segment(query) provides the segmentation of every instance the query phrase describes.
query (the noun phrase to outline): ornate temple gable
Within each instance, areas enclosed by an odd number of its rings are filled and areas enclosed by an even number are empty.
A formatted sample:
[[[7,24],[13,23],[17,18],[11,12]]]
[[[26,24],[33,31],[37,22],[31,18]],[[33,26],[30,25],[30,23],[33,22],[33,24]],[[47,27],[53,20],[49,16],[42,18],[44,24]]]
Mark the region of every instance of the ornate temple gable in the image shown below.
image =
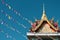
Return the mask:
[[[58,27],[57,27],[56,23],[52,22],[52,21],[50,21],[47,18],[46,14],[45,13],[44,5],[43,5],[43,15],[42,15],[41,20],[37,21],[33,24],[31,29],[33,32],[36,32],[38,29],[41,29],[42,31],[45,30],[45,28],[48,29],[49,28],[51,31],[55,31],[56,32],[58,30]],[[46,25],[46,24],[49,24],[49,25]],[[47,27],[47,26],[49,26]],[[46,23],[45,23],[46,22]],[[45,24],[44,23],[45,23]],[[45,27],[46,26],[46,27]],[[56,27],[55,26],[56,26]],[[49,27],[50,27],[50,28]],[[42,28],[42,29],[41,28]]]
[[[42,22],[41,27],[39,27],[36,31],[37,33],[41,32],[39,33],[52,33],[56,31],[45,21],[43,21],[43,24]]]
[[[41,25],[43,24],[44,21],[47,22],[47,24],[49,24],[51,28],[49,28],[49,29],[51,29],[52,32],[54,30],[56,32],[58,30],[58,28],[56,28],[48,20],[46,16],[44,11],[40,23],[34,29],[31,30],[35,31],[42,27]],[[43,28],[43,30],[46,30],[44,28],[48,29],[48,27],[45,27],[46,25],[45,23]],[[49,26],[47,25],[47,26]],[[54,29],[52,30],[52,29]]]
[[[60,40],[60,35],[59,37],[60,33],[57,32],[60,32],[60,30],[58,28],[58,22],[55,22],[53,19],[49,20],[48,20],[46,15],[45,14],[44,4],[43,7],[43,14],[41,18],[41,20],[36,20],[33,24],[32,22],[32,26],[30,30],[28,31],[31,31],[27,33],[27,36],[29,40],[56,40],[58,38],[58,40]],[[56,36],[57,38],[55,38]]]

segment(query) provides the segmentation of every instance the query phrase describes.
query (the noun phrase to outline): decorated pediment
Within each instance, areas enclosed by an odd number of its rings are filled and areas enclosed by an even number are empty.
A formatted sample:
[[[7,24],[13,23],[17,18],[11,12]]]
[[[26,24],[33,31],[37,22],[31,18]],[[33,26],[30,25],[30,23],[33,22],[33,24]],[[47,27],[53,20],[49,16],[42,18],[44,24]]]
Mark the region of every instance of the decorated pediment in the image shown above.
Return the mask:
[[[57,22],[53,22],[55,21],[51,19],[52,20],[48,20],[46,14],[45,16],[45,12],[44,11],[41,19],[42,20],[38,20],[34,23],[32,25],[31,31],[34,32],[35,32],[48,33],[57,32],[58,28],[58,23]]]

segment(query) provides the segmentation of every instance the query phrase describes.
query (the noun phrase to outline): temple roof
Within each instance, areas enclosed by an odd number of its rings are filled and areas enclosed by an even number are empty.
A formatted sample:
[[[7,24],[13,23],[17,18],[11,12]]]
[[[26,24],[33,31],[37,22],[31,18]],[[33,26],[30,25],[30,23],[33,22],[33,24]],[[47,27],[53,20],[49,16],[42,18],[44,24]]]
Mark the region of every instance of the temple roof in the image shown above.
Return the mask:
[[[56,28],[49,22],[45,13],[46,12],[44,12],[40,21],[40,23],[36,26],[37,27],[31,30],[36,31],[40,26],[41,28],[41,24],[44,22],[42,21],[46,21],[53,29],[57,31],[59,29],[57,28]]]
[[[40,21],[39,19],[39,24],[37,26],[35,22],[36,27],[31,29],[33,30],[31,31],[36,31],[38,28],[43,27],[41,26],[44,21],[46,21],[51,27],[52,28],[56,31],[58,30],[58,26],[57,28],[55,27],[54,26],[48,19],[45,13],[47,12],[45,12],[44,3],[43,6],[43,13],[41,19]]]

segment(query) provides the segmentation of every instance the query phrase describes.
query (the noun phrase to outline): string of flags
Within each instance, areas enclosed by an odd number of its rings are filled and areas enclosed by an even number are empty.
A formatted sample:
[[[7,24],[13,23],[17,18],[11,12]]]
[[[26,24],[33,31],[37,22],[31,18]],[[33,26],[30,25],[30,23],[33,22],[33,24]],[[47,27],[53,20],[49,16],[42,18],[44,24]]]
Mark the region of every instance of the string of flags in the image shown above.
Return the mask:
[[[21,15],[21,13],[16,10],[10,5],[3,0],[1,0],[2,5],[6,6],[8,9],[8,10],[13,12],[21,18],[26,21],[32,25],[34,23],[32,21],[25,17]],[[10,15],[2,9],[3,10],[0,10],[3,16],[4,13],[5,17],[9,18],[8,19],[8,21],[12,20],[13,24],[15,23],[20,26],[24,28],[25,29],[27,29],[27,27],[23,24],[18,21],[11,16],[13,15]],[[22,34],[23,37],[25,37],[27,40],[27,36],[23,34],[22,33],[22,31],[21,33],[18,29],[14,28],[10,25],[7,24],[9,23],[7,23],[3,20],[1,18],[0,22],[2,22],[0,24],[3,25],[4,25],[11,30],[16,32],[16,33]],[[12,38],[12,36],[8,35],[6,35],[8,39],[9,37]],[[37,20],[35,17],[35,22]],[[17,40],[15,38],[12,39]],[[0,31],[1,31],[1,30],[0,29]]]
[[[20,13],[15,10],[8,4],[3,1],[5,0],[1,0],[2,4],[6,6],[7,8],[8,6],[8,9],[12,11],[18,15],[19,16],[23,18],[21,19],[28,21],[30,23],[31,23],[30,19],[29,21],[28,18],[23,17]],[[27,28],[25,25],[20,23],[13,18],[13,17],[6,13],[2,10],[0,11],[3,13],[4,13],[5,16],[10,20],[11,20],[17,24],[22,26],[23,28]],[[8,28],[14,31],[15,31],[20,34],[21,33],[24,38],[25,36],[26,40],[28,38],[24,35],[18,30],[12,27],[9,26],[11,25],[7,25],[9,24],[4,22],[6,21],[2,21],[2,23],[0,20],[2,26],[3,25],[4,25]],[[5,34],[7,38],[11,38],[13,37],[7,34]],[[15,37],[14,40],[16,40]],[[2,15],[3,15],[4,14],[2,14]],[[1,30],[0,29],[0,31],[1,31]]]

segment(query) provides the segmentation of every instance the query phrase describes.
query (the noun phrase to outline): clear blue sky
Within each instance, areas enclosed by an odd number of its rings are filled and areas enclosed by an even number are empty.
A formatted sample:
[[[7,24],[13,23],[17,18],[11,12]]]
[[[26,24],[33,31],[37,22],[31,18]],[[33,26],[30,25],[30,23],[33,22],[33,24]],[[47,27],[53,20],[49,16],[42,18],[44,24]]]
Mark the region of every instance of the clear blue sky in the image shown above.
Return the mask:
[[[43,2],[45,5],[46,14],[48,18],[50,20],[52,17],[54,17],[54,19],[56,21],[58,20],[60,22],[60,0],[0,0],[0,40],[28,40],[26,39],[26,33],[29,31],[29,29],[31,27],[31,24],[29,22],[24,19],[26,18],[31,21],[34,22],[35,21],[34,16],[37,19],[40,20],[41,17],[42,15]],[[20,16],[18,14],[21,14]],[[2,2],[4,2],[3,4]],[[14,10],[16,10],[15,12]],[[23,16],[22,18],[21,16]],[[3,32],[2,32],[3,29]],[[8,5],[7,5],[8,4]],[[16,14],[17,13],[17,14]],[[59,24],[60,24],[60,23]]]

